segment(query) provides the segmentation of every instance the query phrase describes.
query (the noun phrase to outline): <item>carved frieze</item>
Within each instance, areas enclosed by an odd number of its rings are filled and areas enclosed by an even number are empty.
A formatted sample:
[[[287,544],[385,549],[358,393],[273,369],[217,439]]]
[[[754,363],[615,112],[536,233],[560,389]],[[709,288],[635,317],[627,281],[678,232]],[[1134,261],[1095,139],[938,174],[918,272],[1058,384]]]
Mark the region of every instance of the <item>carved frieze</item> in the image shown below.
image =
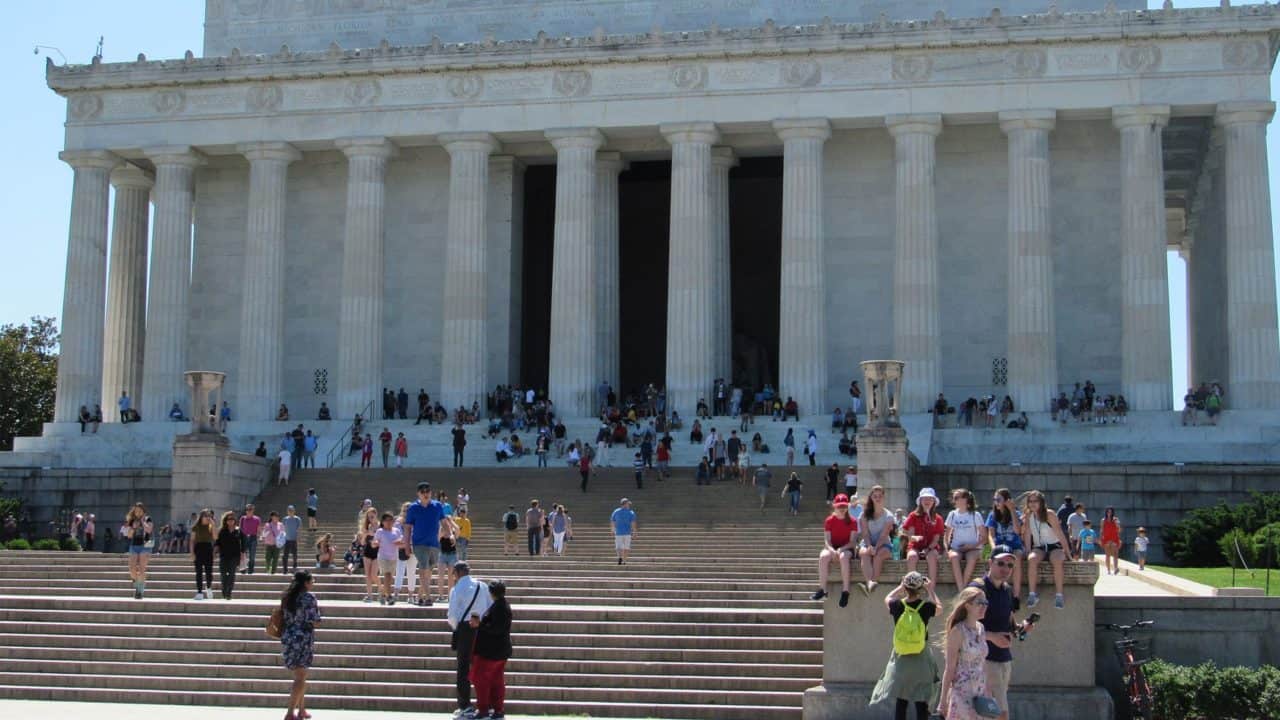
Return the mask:
[[[798,61],[783,62],[781,70],[781,78],[784,85],[800,87],[813,87],[818,85],[822,80],[821,67],[815,60],[802,60]]]
[[[459,75],[451,76],[447,82],[447,90],[453,98],[461,100],[468,100],[479,96],[484,87],[483,75],[475,73]]]
[[[81,121],[94,119],[101,114],[103,107],[102,97],[95,93],[87,93],[74,95],[68,100],[69,114],[73,120]]]
[[[283,90],[280,85],[271,84],[269,85],[257,85],[250,88],[246,95],[246,109],[251,112],[274,112],[279,110],[283,102]]]
[[[1048,63],[1046,50],[1039,48],[1020,48],[1009,52],[1006,61],[1012,74],[1017,77],[1041,77],[1046,74]]]
[[[553,79],[553,89],[557,95],[564,97],[582,97],[591,93],[591,74],[584,70],[560,70],[555,72]]]
[[[892,68],[893,79],[904,82],[921,82],[929,79],[932,73],[932,59],[930,55],[914,54],[900,54],[894,56]]]
[[[1224,44],[1222,55],[1224,67],[1235,69],[1244,69],[1261,68],[1269,61],[1267,48],[1263,41],[1259,40],[1248,39],[1230,41]]]
[[[1138,74],[1150,72],[1159,68],[1161,61],[1161,51],[1158,45],[1150,44],[1137,44],[1124,46],[1120,52],[1120,65],[1123,70]]]
[[[706,89],[708,75],[706,66],[701,64],[680,64],[671,69],[670,76],[672,85],[679,90],[690,91]]]
[[[151,100],[152,106],[157,113],[163,115],[173,115],[181,112],[185,105],[185,95],[183,91],[174,89],[169,89],[156,92],[152,95]]]
[[[347,104],[353,106],[371,106],[377,103],[382,93],[381,85],[376,78],[361,78],[349,82],[344,91],[344,97]]]

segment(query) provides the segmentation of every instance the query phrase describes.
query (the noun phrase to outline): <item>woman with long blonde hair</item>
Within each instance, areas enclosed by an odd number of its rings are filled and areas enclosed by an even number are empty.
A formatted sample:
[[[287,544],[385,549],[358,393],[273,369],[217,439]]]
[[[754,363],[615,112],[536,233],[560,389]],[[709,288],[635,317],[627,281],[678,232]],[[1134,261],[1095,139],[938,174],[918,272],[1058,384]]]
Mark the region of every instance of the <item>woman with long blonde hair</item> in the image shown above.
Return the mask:
[[[128,540],[128,560],[130,576],[133,584],[135,599],[142,599],[144,594],[148,563],[154,546],[153,532],[154,528],[151,518],[147,515],[143,504],[139,501],[128,512],[120,531],[120,535]]]
[[[370,507],[365,510],[360,522],[356,535],[356,541],[360,543],[363,548],[364,567],[366,594],[363,601],[367,603],[373,602],[374,589],[378,584],[377,568],[378,549],[374,545],[374,536],[379,526],[379,514],[376,508]]]
[[[946,623],[945,660],[940,699],[937,712],[948,720],[979,720],[980,716],[974,707],[974,697],[987,697],[984,662],[987,652],[984,630],[980,622],[989,604],[981,587],[967,587],[958,595]]]

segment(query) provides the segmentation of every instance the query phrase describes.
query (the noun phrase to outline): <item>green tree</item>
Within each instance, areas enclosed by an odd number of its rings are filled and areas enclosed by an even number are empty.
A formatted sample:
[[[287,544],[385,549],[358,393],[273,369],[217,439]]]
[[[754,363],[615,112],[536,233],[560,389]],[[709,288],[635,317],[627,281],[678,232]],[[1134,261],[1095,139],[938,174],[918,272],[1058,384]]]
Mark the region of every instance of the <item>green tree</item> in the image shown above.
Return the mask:
[[[38,435],[43,424],[53,419],[59,336],[54,318],[32,317],[30,324],[0,326],[0,451],[12,450],[14,437]]]

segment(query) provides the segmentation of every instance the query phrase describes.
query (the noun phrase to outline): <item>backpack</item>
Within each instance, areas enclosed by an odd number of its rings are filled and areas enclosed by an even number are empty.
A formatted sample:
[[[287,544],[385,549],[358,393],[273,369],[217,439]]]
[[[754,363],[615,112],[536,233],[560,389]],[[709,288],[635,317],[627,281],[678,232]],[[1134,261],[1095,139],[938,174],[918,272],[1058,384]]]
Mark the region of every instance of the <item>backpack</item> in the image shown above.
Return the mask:
[[[913,607],[903,601],[903,612],[894,626],[893,643],[894,651],[899,655],[914,655],[923,652],[926,646],[927,638],[927,631],[925,623],[919,614],[919,606]]]
[[[508,512],[504,517],[504,525],[507,530],[516,530],[518,527],[518,517],[516,513],[512,512]]]

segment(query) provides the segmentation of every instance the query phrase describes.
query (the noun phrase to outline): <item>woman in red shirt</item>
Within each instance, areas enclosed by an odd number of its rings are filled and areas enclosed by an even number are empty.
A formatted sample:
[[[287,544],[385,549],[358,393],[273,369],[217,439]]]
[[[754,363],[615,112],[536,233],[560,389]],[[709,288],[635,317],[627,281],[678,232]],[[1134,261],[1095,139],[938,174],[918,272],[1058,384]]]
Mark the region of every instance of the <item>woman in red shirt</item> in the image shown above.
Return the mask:
[[[1114,507],[1106,507],[1102,524],[1101,542],[1105,555],[1105,563],[1108,574],[1118,574],[1118,556],[1121,544],[1121,526],[1115,513]]]
[[[850,500],[846,494],[838,494],[833,501],[833,513],[824,521],[825,541],[824,547],[819,557],[819,588],[812,596],[812,600],[821,600],[827,596],[826,590],[831,562],[838,561],[842,579],[842,591],[839,603],[840,608],[848,605],[851,577],[850,565],[853,554],[853,542],[858,529],[858,521],[849,515]]]
[[[921,490],[917,498],[917,507],[907,516],[902,529],[909,539],[906,566],[907,573],[915,571],[919,559],[924,556],[927,566],[927,575],[931,584],[936,583],[939,559],[942,553],[942,541],[945,531],[944,518],[936,512],[939,502],[934,489],[926,487]]]

